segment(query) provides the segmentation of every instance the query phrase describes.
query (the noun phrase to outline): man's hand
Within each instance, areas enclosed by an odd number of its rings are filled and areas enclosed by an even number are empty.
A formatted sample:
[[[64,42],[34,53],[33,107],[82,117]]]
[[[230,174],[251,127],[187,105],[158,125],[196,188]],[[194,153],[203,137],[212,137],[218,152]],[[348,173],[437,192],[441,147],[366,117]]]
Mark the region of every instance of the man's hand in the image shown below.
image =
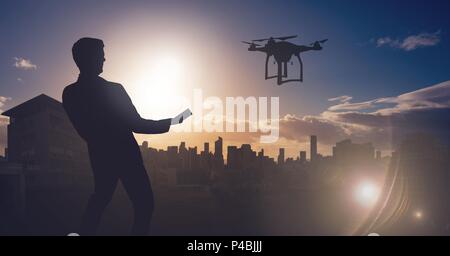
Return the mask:
[[[176,116],[177,117],[172,118],[171,123],[171,125],[180,124],[186,119],[193,114],[192,113],[189,109],[186,109],[185,111]]]

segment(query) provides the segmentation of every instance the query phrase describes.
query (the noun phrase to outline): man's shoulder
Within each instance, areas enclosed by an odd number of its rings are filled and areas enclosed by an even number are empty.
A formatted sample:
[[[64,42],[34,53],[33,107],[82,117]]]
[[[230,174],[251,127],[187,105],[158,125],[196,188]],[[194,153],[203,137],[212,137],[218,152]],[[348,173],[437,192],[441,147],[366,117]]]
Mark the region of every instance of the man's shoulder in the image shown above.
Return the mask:
[[[103,78],[99,77],[99,78],[105,86],[108,86],[110,88],[117,89],[121,89],[123,88],[122,84],[114,82],[109,81]]]
[[[75,99],[81,96],[86,97],[86,93],[90,93],[88,92],[96,85],[86,87],[86,86],[78,81],[75,82],[66,86],[63,90],[63,92],[62,96],[63,102],[71,99]],[[99,80],[96,81],[96,83],[100,83],[100,86],[104,89],[101,91],[105,92],[109,92],[108,91],[116,93],[120,93],[120,92],[124,91],[124,87],[119,83],[113,82],[108,81],[100,77],[99,76]]]
[[[68,85],[64,88],[63,93],[68,93],[80,90],[84,87],[85,87],[83,83],[81,83],[78,81]],[[107,86],[113,88],[123,88],[123,86],[119,83],[109,81],[99,77],[99,80],[97,80],[97,84],[99,82],[105,86]],[[90,88],[92,87],[87,87]]]
[[[74,83],[68,85],[64,88],[63,93],[63,102],[65,97],[66,98],[71,95],[75,90],[76,92],[78,85],[77,87],[78,82],[74,82]]]
[[[123,88],[122,84],[114,82],[107,81],[105,80],[108,86],[109,86],[115,89],[121,89]]]

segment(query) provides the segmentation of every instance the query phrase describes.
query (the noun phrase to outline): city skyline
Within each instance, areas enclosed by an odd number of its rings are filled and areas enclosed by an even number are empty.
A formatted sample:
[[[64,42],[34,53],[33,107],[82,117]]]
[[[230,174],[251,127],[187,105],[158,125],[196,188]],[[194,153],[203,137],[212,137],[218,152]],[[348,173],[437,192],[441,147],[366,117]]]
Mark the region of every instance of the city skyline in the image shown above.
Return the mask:
[[[228,145],[225,150],[226,154],[222,154],[224,148],[220,148],[219,155],[222,155],[225,165],[228,165],[228,156],[230,152],[241,150],[247,150],[255,154],[255,156],[262,157],[269,157],[270,160],[277,164],[286,162],[287,161],[307,161],[312,162],[314,158],[335,157],[336,151],[336,147],[340,145],[353,145],[357,147],[365,147],[372,148],[372,155],[374,159],[380,159],[384,157],[391,157],[393,154],[382,155],[381,151],[375,149],[370,141],[368,142],[360,144],[352,142],[351,139],[345,139],[341,141],[337,141],[335,145],[333,145],[331,150],[332,154],[330,155],[324,155],[319,152],[315,152],[315,154],[307,153],[307,151],[299,150],[297,156],[286,156],[285,153],[284,148],[279,148],[279,154],[275,156],[264,155],[264,147],[256,151],[251,147],[251,144],[232,145]],[[175,145],[170,145],[165,149],[160,149],[151,147],[148,141],[144,141],[139,145],[144,149],[155,150],[155,151],[168,153],[173,152],[180,153],[180,148],[190,151],[195,152],[195,154],[199,155],[211,153],[212,156],[217,157],[215,152],[219,148],[216,146],[214,151],[209,150],[210,141],[203,142],[203,150],[199,152],[199,148],[196,146],[191,147],[183,141],[180,142],[179,146]],[[221,136],[214,142],[214,144],[220,143]],[[311,138],[314,137],[317,144],[317,136],[311,134]],[[314,144],[313,139],[310,140],[310,145]],[[313,159],[310,155],[314,155]]]
[[[242,133],[213,134],[205,133],[170,133],[160,136],[135,135],[138,141],[149,140],[154,147],[163,148],[183,140],[193,145],[201,146],[202,139],[220,136],[232,144],[250,143],[256,148],[265,148],[267,154],[277,156],[279,147],[284,147],[287,155],[297,155],[298,148],[308,150],[308,137],[311,133],[319,136],[318,150],[330,155],[332,143],[348,138],[359,143],[370,141],[385,154],[395,149],[404,134],[420,131],[431,132],[449,145],[448,127],[450,79],[446,68],[450,59],[448,32],[449,20],[445,12],[449,6],[448,1],[434,1],[432,5],[420,0],[412,1],[406,6],[396,2],[370,2],[350,1],[348,5],[333,1],[264,2],[238,1],[216,2],[192,1],[190,5],[177,1],[97,1],[93,4],[87,1],[65,2],[6,1],[1,13],[4,20],[0,26],[4,50],[0,54],[0,108],[2,112],[42,93],[60,101],[63,87],[73,82],[78,74],[70,52],[71,45],[82,36],[98,37],[104,40],[106,57],[103,78],[122,83],[143,117],[156,119],[174,116],[187,107],[179,98],[191,99],[194,88],[202,89],[205,97],[213,96],[223,100],[227,97],[280,97],[280,139],[274,144],[266,145],[255,142],[254,134]],[[307,44],[324,37],[329,39],[324,49],[316,54],[304,53],[305,79],[301,85],[291,84],[279,87],[263,79],[264,56],[256,56],[248,51],[242,40],[298,34],[293,43]],[[8,118],[0,116],[0,153],[6,145],[6,129]],[[40,36],[38,31],[46,31],[45,37]],[[267,23],[267,14],[273,18]],[[253,11],[256,4],[259,11]]]
[[[72,126],[68,122],[65,111],[62,110],[60,102],[44,94],[42,94],[2,113],[5,115],[11,117],[10,122],[17,116],[20,118],[36,115],[34,122],[31,120],[25,121],[31,124],[35,122],[44,122],[43,117],[38,117],[37,113],[44,111],[44,106],[54,109],[49,118],[54,122],[63,123],[57,125],[59,126],[68,128]],[[278,159],[274,162],[280,161],[280,155],[282,155],[282,161],[290,158],[293,159],[302,159],[301,152],[305,152],[305,159],[307,155],[311,161],[313,158],[327,156],[327,153],[321,154],[317,147],[320,140],[317,135],[309,135],[310,140],[307,146],[309,149],[309,154],[302,148],[298,146],[296,154],[285,154],[285,148],[281,147],[278,148],[278,155],[270,154],[266,154],[272,159]],[[217,158],[216,152],[224,159],[228,158],[229,147],[238,149],[239,144],[231,144],[226,141],[225,142],[221,136],[217,136],[218,139],[213,141],[204,141],[199,143],[209,150],[209,144],[214,142],[214,154]],[[256,153],[264,155],[265,150],[264,147],[256,147]],[[14,145],[19,138],[15,134],[10,138],[15,140],[9,143]],[[336,153],[334,149],[335,145],[331,145],[330,149],[326,152],[332,152],[331,157]],[[146,147],[151,148],[149,142],[144,140],[140,144],[141,146],[146,145]],[[179,147],[175,145],[168,145],[165,149],[167,150]],[[340,141],[336,141],[336,144],[347,141],[352,141],[348,138],[345,138]],[[251,149],[251,143],[243,143],[239,146],[247,146]],[[180,141],[179,145],[187,145],[185,141]],[[377,154],[382,155],[381,150],[376,150]],[[73,132],[68,134],[79,139],[77,135],[72,135]],[[193,149],[197,149],[199,146],[193,144]],[[164,150],[164,148],[155,147],[156,150]],[[370,144],[372,147],[372,142],[366,142],[363,144]],[[31,138],[35,137],[33,134],[33,136],[27,135]],[[6,157],[6,150],[3,155]],[[14,157],[14,161],[19,160]],[[291,145],[291,147],[295,147],[295,145]],[[224,146],[226,150],[224,152]]]

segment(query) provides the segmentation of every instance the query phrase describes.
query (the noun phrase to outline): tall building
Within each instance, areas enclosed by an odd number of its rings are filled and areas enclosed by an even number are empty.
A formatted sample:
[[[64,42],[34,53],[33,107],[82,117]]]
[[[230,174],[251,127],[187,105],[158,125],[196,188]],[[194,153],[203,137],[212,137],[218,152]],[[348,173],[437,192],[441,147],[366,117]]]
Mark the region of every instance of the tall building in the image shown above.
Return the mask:
[[[85,143],[74,129],[61,103],[45,94],[42,94],[33,98],[2,113],[4,115],[10,117],[10,122],[7,128],[8,138],[7,150],[9,162],[37,165],[42,169],[47,171],[58,170],[89,169],[89,160],[87,152],[87,147]]]
[[[242,144],[240,149],[241,153],[242,163],[242,167],[246,168],[247,167],[251,166],[252,164],[256,159],[256,153],[251,149],[251,145],[249,144]]]
[[[188,163],[189,169],[196,169],[200,166],[199,165],[197,154],[197,147],[190,147],[188,148],[189,156],[189,165]]]
[[[181,142],[179,148],[180,153],[186,150],[187,150],[186,147],[186,146],[185,142]]]
[[[214,162],[214,166],[217,168],[223,168],[224,162],[223,153],[222,148],[223,150],[223,141],[222,137],[218,137],[218,138],[215,142]]]
[[[172,168],[178,167],[179,163],[178,152],[178,147],[176,146],[168,146],[167,149],[168,167],[174,167]]]
[[[339,164],[340,163],[353,163],[366,162],[374,159],[374,146],[370,143],[357,144],[352,142],[350,139],[347,139],[336,143],[333,149],[333,158],[337,160]]]
[[[306,162],[306,151],[300,151],[300,154],[299,159],[301,163],[302,161],[302,163]]]
[[[310,159],[311,161],[315,161],[317,158],[317,136],[315,135],[311,135],[310,138]]]
[[[181,142],[179,148],[179,155],[181,163],[181,167],[184,169],[188,168],[189,162],[189,153],[186,147],[186,146],[185,142]]]
[[[204,151],[207,155],[209,152],[209,144],[210,143],[206,142],[204,144]]]
[[[264,158],[264,149],[261,149],[258,153],[258,158]]]
[[[239,168],[239,163],[240,161],[239,156],[239,152],[237,146],[231,146],[231,145],[227,147],[227,167],[230,168]]]
[[[214,156],[217,158],[222,158],[223,160],[223,151],[222,153],[223,145],[223,141],[222,137],[218,137],[218,140],[215,141],[215,149]]]
[[[209,144],[210,143],[206,142],[204,144],[204,149],[201,153],[201,168],[204,169],[210,169],[212,162],[211,163],[212,157],[211,159],[212,154],[210,152],[209,148]]]
[[[278,165],[284,164],[285,156],[285,149],[283,148],[279,148],[278,163],[277,161]]]

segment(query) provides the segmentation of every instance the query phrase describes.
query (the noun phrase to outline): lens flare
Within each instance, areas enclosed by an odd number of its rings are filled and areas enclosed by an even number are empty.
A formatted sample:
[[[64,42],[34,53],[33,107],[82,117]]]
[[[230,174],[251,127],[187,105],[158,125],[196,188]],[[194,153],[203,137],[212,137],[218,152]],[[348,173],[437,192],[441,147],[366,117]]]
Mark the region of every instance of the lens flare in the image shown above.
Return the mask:
[[[418,210],[414,211],[413,215],[415,219],[420,220],[423,218],[423,212],[421,210]]]
[[[379,187],[375,184],[369,181],[366,181],[359,183],[355,190],[355,198],[360,205],[364,207],[369,207],[374,206],[378,199],[380,192],[380,191]]]

